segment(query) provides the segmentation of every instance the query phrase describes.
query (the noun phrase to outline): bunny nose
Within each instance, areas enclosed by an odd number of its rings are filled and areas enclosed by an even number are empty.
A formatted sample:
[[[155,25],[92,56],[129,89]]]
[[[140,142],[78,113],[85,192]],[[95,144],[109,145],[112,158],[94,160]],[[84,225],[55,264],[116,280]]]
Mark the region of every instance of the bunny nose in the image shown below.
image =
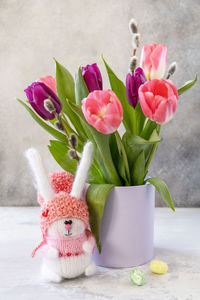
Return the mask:
[[[65,227],[66,230],[71,230],[72,225],[70,224],[66,224]]]

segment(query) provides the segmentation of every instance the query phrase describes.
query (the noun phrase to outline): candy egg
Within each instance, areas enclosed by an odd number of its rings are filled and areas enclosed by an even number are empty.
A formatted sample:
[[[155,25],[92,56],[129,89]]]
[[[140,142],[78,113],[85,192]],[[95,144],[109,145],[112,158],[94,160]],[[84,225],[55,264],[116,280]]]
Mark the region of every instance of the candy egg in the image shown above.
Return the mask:
[[[144,284],[144,280],[145,280],[143,272],[139,269],[134,269],[130,271],[130,279],[132,283],[138,286],[140,286]]]
[[[159,260],[152,260],[150,263],[150,268],[152,272],[158,274],[162,274],[166,273],[168,269],[168,265],[164,262]]]

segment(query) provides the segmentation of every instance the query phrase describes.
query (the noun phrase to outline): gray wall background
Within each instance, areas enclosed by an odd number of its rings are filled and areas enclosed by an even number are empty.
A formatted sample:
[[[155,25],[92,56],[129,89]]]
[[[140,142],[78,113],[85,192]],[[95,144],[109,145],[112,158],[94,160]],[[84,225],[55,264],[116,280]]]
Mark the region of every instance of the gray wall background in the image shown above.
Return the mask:
[[[199,71],[200,63],[200,0],[188,0],[100,0],[0,0],[0,130],[1,134],[0,161],[0,205],[36,205],[36,193],[33,187],[32,176],[22,152],[31,146],[37,147],[41,152],[48,171],[60,169],[48,151],[47,146],[50,136],[34,122],[25,110],[16,102],[16,96],[25,100],[24,88],[39,77],[49,74],[55,75],[54,57],[62,63],[74,74],[80,64],[84,65],[97,62],[101,68],[104,79],[104,87],[109,88],[107,77],[100,56],[101,52],[121,79],[124,79],[127,72],[131,48],[131,39],[127,24],[130,18],[134,17],[138,20],[140,32],[142,36],[142,43],[164,43],[168,48],[168,62],[177,61],[179,69],[173,79],[178,87],[187,80],[192,79],[195,73]],[[200,206],[199,188],[200,176],[200,92],[198,83],[194,88],[183,95],[179,101],[176,117],[162,129],[162,135],[164,139],[151,166],[151,174],[163,178],[170,188],[176,206]],[[157,205],[164,206],[162,200],[157,196]]]

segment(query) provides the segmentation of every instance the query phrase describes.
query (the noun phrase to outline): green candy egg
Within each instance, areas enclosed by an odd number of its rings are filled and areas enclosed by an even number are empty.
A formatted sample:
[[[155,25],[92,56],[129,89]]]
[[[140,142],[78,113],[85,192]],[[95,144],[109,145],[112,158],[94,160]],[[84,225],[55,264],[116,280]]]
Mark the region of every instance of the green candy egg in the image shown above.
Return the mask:
[[[132,283],[138,286],[142,286],[144,283],[145,278],[143,272],[139,269],[136,268],[136,269],[131,270],[130,273],[130,279]]]

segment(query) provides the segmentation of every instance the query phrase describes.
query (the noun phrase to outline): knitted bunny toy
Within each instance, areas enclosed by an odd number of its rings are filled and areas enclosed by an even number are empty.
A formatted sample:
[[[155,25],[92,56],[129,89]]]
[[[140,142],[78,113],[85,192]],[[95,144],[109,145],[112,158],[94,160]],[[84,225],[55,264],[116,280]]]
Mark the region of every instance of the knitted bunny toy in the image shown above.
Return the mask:
[[[83,191],[88,171],[92,162],[93,152],[93,143],[87,142],[84,147],[82,156],[75,178],[72,174],[65,172],[57,172],[50,174],[48,178],[44,169],[40,155],[35,149],[31,148],[26,153],[35,176],[38,189],[39,189],[38,200],[41,206],[40,211],[40,223],[43,239],[36,249],[32,253],[33,258],[38,249],[44,256],[41,272],[44,280],[55,282],[59,282],[65,278],[73,278],[83,274],[87,276],[93,275],[96,271],[96,267],[91,257],[95,244],[94,238],[92,234],[88,229],[89,221],[89,215],[87,206],[85,200],[80,199]]]

